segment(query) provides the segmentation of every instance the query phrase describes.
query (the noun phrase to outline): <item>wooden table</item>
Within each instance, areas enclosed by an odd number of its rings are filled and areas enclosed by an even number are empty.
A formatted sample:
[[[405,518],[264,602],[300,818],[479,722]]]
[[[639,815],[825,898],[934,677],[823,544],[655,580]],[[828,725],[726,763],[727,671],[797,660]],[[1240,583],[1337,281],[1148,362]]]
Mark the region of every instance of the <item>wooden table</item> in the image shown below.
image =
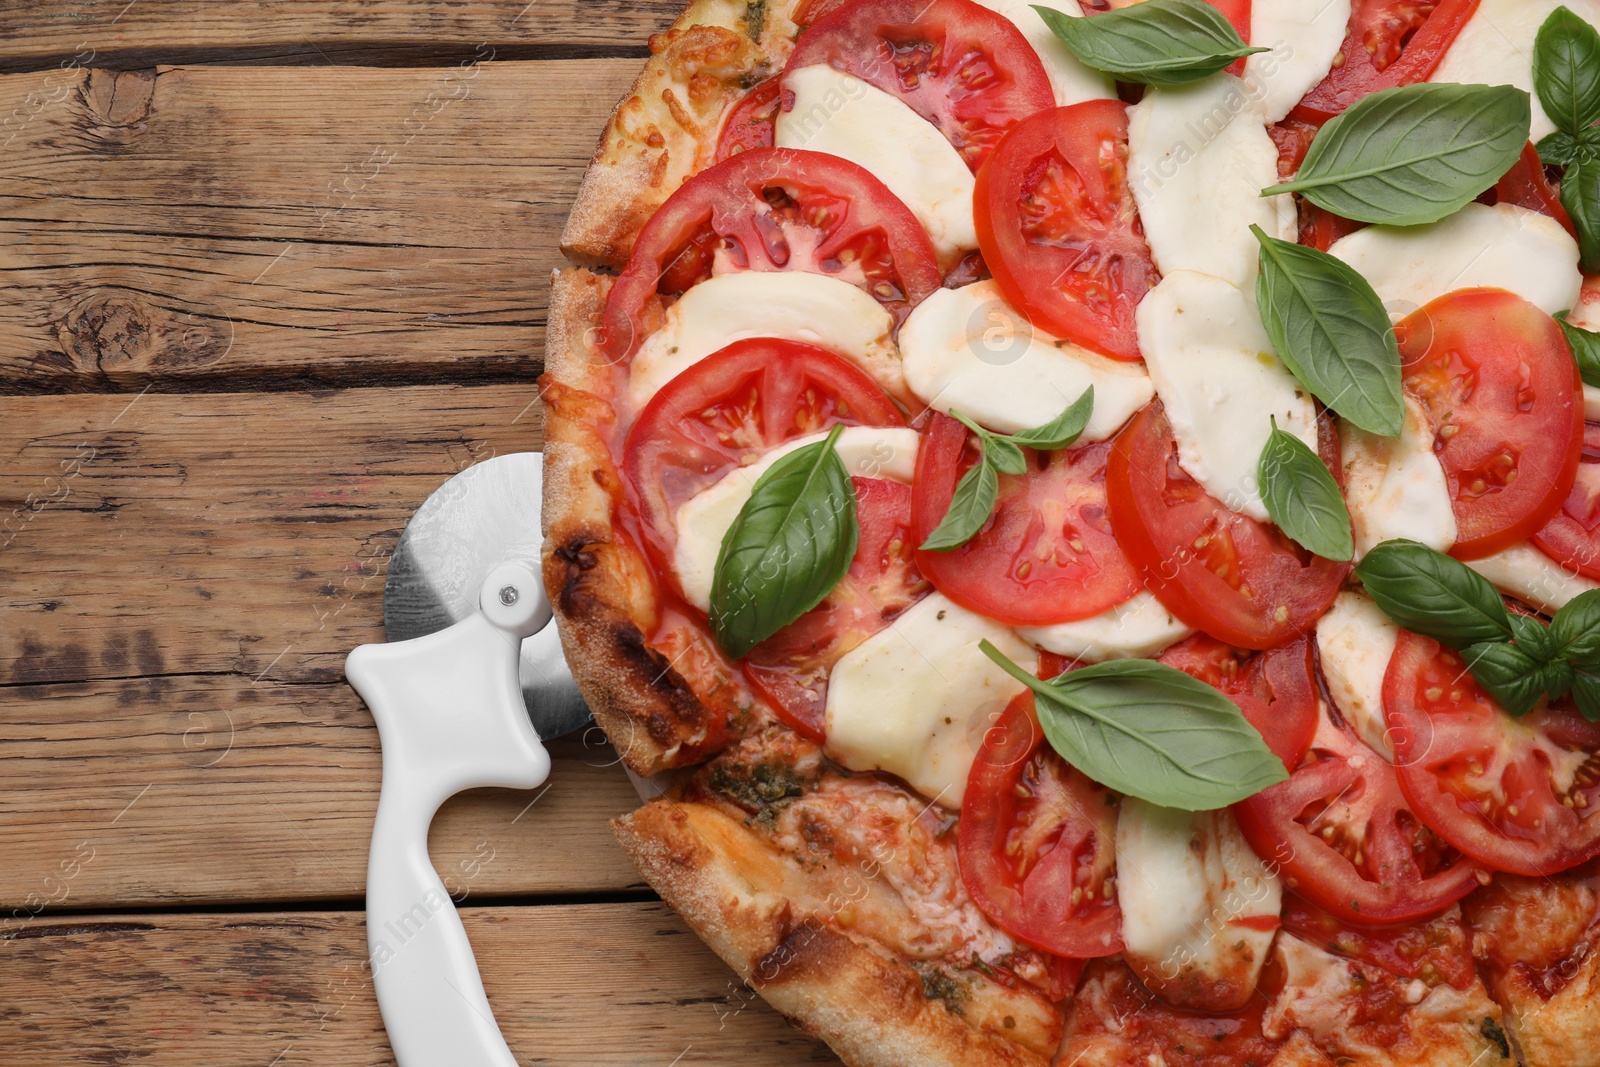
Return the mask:
[[[340,673],[348,649],[379,638],[384,564],[409,513],[445,477],[493,454],[540,447],[536,385],[557,233],[606,114],[639,69],[647,35],[671,22],[677,0],[280,0],[15,0],[0,9],[0,792],[0,1062],[31,1067],[106,1063],[306,1065],[392,1063],[364,970],[363,874],[380,773],[376,729]],[[500,1022],[524,1064],[782,1064],[835,1062],[747,991],[641,883],[613,842],[605,821],[637,803],[612,752],[596,731],[559,741],[548,791],[467,794],[446,806],[431,830],[434,861],[459,897]]]

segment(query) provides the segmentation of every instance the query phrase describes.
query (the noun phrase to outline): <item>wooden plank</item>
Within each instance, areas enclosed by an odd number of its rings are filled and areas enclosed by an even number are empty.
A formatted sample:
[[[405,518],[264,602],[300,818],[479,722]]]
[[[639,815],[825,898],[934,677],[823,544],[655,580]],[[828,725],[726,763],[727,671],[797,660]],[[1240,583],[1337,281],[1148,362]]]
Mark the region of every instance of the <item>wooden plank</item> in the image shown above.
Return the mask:
[[[480,63],[464,69],[176,68],[120,73],[83,70],[0,76],[0,209],[0,272],[8,291],[0,310],[0,392],[169,388],[291,379],[323,383],[390,382],[516,375],[534,368],[542,350],[549,272],[562,263],[556,239],[608,112],[639,71],[638,59]]]
[[[46,0],[42,3],[7,5],[0,15],[0,62],[26,70],[91,51],[102,62],[155,64],[179,55],[192,62],[252,59],[283,63],[415,62],[418,56],[445,55],[485,48],[501,53],[540,47],[613,49],[643,46],[647,35],[669,25],[684,5],[679,0],[459,0],[421,4],[395,0],[367,0],[357,5],[335,0],[296,0],[292,3],[251,0]]]
[[[212,1067],[218,1063],[300,1065],[393,1064],[366,973],[364,924],[356,912],[206,916],[149,915],[28,924],[0,936],[5,995],[0,1007],[0,1043],[8,1061],[38,1067],[80,1067],[100,1063],[151,1062],[170,1067]],[[521,1063],[605,1067],[838,1065],[825,1046],[792,1028],[748,989],[660,903],[463,910],[463,918],[481,966],[486,990],[509,1045]]]

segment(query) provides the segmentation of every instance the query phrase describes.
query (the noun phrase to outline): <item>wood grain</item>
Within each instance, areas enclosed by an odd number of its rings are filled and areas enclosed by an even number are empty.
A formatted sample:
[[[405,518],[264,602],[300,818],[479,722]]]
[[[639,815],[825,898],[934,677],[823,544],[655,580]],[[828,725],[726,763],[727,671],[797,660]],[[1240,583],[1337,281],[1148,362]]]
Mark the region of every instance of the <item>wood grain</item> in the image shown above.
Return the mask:
[[[542,350],[549,272],[562,262],[555,241],[601,127],[640,67],[631,59],[535,62],[483,61],[464,68],[413,69],[184,67],[119,73],[84,69],[0,77],[0,233],[0,272],[8,291],[0,307],[0,392],[237,386],[264,382],[367,383],[503,377],[528,371]]]
[[[172,1067],[212,1067],[216,1064],[305,1065],[392,1065],[364,962],[365,928],[359,913],[298,912],[227,916],[136,915],[34,922],[0,935],[5,994],[0,1006],[0,1046],[7,1062],[43,1067],[148,1061]],[[746,1067],[839,1063],[822,1044],[798,1032],[735,979],[674,915],[659,903],[463,910],[463,918],[481,966],[486,989],[508,1043],[521,1063],[605,1067],[719,1065]]]

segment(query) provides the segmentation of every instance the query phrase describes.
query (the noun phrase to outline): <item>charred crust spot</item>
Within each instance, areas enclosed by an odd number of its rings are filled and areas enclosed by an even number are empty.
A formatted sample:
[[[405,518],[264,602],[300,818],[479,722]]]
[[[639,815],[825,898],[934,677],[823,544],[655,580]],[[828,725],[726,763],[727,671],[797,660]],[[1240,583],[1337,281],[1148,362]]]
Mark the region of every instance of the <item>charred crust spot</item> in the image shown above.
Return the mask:
[[[559,599],[563,612],[569,617],[578,617],[581,613],[578,606],[594,599],[581,589],[586,576],[599,562],[592,547],[604,543],[598,538],[579,534],[553,549],[552,555],[562,566],[564,573],[561,578]]]

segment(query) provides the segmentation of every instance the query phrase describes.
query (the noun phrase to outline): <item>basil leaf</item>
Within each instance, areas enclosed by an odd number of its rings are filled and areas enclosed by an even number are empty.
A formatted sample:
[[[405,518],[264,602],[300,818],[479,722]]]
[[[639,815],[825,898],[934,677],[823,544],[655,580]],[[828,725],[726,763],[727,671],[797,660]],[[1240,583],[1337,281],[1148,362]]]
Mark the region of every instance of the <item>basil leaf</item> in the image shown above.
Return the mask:
[[[1114,660],[1066,673],[1046,682],[1021,669],[985,639],[979,646],[989,658],[1034,692],[1039,721],[1046,738],[1062,757],[1091,778],[1115,790],[1159,805],[1193,811],[1219,808],[1242,800],[1288,777],[1283,764],[1233,702],[1212,687],[1166,665],[1143,659]]]
[[[1193,81],[1224,69],[1236,59],[1268,49],[1248,47],[1225,17],[1205,0],[1147,0],[1132,6],[1087,17],[1073,17],[1037,4],[1032,7],[1073,55],[1087,67],[1117,76],[1118,80],[1156,85],[1175,85]]]
[[[1513,613],[1508,613],[1514,641],[1519,648],[1538,664],[1546,664],[1556,658],[1556,645],[1550,630],[1542,621],[1534,617]]]
[[[1258,460],[1258,475],[1263,501],[1270,516],[1286,535],[1311,552],[1332,560],[1349,561],[1354,553],[1351,519],[1337,483],[1316,453],[1298,438],[1278,428],[1273,417],[1271,432]]]
[[[1573,353],[1575,361],[1585,384],[1600,386],[1600,335],[1581,327],[1574,326],[1567,321],[1568,312],[1562,311],[1554,316],[1560,326]]]
[[[1600,667],[1600,590],[1590,590],[1578,595],[1557,611],[1552,621],[1549,631],[1555,655],[1583,667]]]
[[[1544,687],[1541,666],[1517,646],[1496,641],[1467,646],[1462,653],[1474,678],[1505,711],[1515,716],[1527,714],[1544,694]]]
[[[1545,695],[1552,700],[1556,700],[1567,694],[1571,688],[1576,674],[1574,667],[1566,661],[1557,659],[1547,663],[1541,669]]]
[[[1254,224],[1250,227],[1261,246],[1256,292],[1265,328],[1284,364],[1316,397],[1345,418],[1371,433],[1394,437],[1400,434],[1404,416],[1400,355],[1387,312],[1371,285],[1355,270],[1329,253],[1271,237]]]
[[[957,483],[950,505],[941,521],[920,547],[926,551],[950,551],[963,545],[979,532],[993,511],[998,497],[998,476],[986,454]]]
[[[1057,417],[1044,425],[1010,435],[1010,440],[1016,444],[1044,451],[1064,449],[1074,443],[1086,427],[1093,411],[1093,388],[1091,384],[1080,397],[1070,405]]]
[[[1600,272],[1600,161],[1579,159],[1568,167],[1562,179],[1559,192],[1560,200],[1577,229],[1582,269],[1588,273]]]
[[[1590,721],[1600,721],[1600,676],[1577,669],[1572,682],[1571,691],[1575,704],[1582,715]]]
[[[1592,160],[1600,157],[1600,128],[1591,128],[1579,132],[1576,136],[1560,130],[1551,133],[1538,142],[1537,149],[1542,162],[1546,164],[1564,166],[1579,160]]]
[[[1344,217],[1372,223],[1407,225],[1430,223],[1449,216],[1491,186],[1515,163],[1528,139],[1531,112],[1528,94],[1516,87],[1423,83],[1382,90],[1366,96],[1329,122],[1317,134],[1295,179],[1263,190],[1263,196],[1297,191],[1317,206]]]
[[[1503,641],[1513,634],[1501,596],[1487,580],[1454,559],[1412,540],[1388,540],[1371,549],[1355,569],[1356,575],[1379,606],[1396,624],[1459,650],[1478,643]]]
[[[1559,130],[1576,134],[1594,124],[1600,117],[1600,33],[1563,5],[1557,8],[1542,24],[1536,36],[1532,62],[1533,84],[1543,110]]]
[[[847,573],[860,537],[851,476],[834,448],[843,425],[836,425],[825,440],[807,445],[778,459],[757,481],[750,496],[724,537],[714,572],[709,614],[717,642],[735,660],[821,602]]]

